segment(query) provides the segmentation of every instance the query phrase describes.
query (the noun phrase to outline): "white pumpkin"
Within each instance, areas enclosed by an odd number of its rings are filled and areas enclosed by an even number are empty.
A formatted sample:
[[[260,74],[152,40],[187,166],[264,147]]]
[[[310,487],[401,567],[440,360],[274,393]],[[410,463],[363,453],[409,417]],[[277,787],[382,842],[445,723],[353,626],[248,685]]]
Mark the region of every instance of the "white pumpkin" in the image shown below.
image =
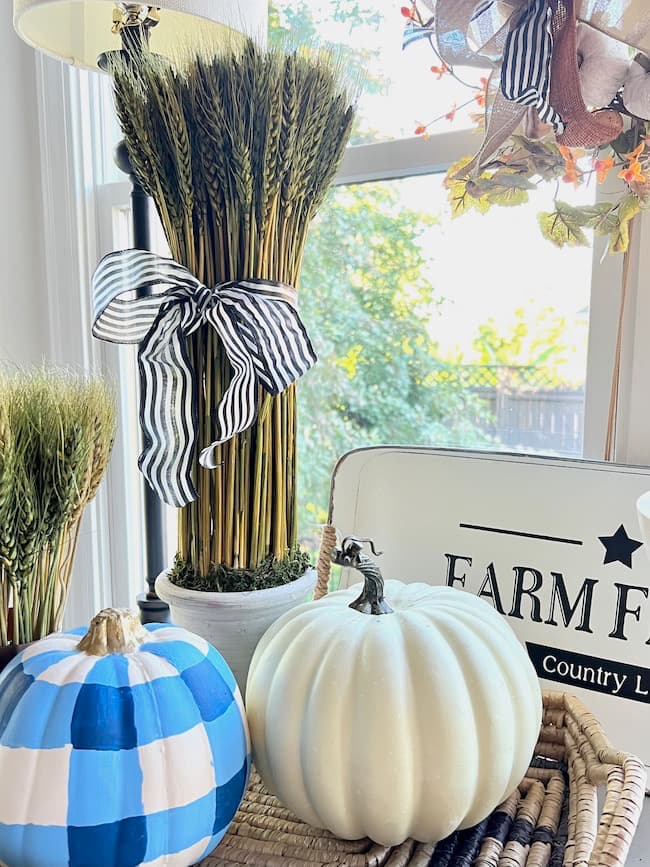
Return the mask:
[[[248,680],[247,709],[255,762],[265,784],[297,817],[349,840],[366,836],[383,845],[397,845],[408,837],[432,843],[484,819],[518,785],[527,770],[539,733],[542,709],[540,688],[533,667],[509,625],[487,602],[456,589],[388,581],[385,590],[390,613],[370,614],[348,607],[360,593],[360,585],[299,606],[284,616],[265,633],[254,654]]]

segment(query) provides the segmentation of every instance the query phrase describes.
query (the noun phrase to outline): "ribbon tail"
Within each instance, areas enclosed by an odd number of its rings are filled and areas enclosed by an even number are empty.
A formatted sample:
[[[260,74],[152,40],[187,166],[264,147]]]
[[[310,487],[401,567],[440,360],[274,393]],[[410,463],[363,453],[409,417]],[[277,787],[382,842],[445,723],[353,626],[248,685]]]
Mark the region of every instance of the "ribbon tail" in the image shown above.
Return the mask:
[[[183,312],[178,305],[159,316],[141,346],[138,357],[141,381],[140,396],[140,420],[144,438],[144,447],[139,459],[140,470],[161,499],[170,506],[181,508],[197,498],[198,494],[191,478],[191,471],[196,439],[197,422],[192,373],[181,327]]]
[[[234,322],[222,304],[218,304],[206,316],[218,333],[233,371],[232,379],[216,410],[215,421],[217,428],[217,439],[200,453],[199,461],[202,466],[212,469],[219,465],[216,455],[217,447],[252,425],[257,413],[257,377],[253,362]]]

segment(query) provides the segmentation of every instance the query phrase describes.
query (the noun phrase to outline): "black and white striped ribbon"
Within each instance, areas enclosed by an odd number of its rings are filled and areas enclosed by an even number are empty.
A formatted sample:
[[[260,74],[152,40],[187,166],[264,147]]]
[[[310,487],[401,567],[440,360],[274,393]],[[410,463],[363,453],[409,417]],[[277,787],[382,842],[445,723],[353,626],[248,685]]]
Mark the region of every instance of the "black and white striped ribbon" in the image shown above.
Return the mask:
[[[245,280],[222,283],[209,290],[179,263],[145,251],[129,250],[109,254],[101,261],[91,281],[94,312],[93,335],[112,343],[140,343],[138,354],[141,384],[140,420],[144,435],[144,447],[138,463],[142,472],[164,502],[180,508],[198,497],[191,476],[197,426],[195,373],[188,357],[186,337],[202,325],[208,322],[220,338],[232,368],[232,379],[215,412],[216,440],[201,452],[200,463],[207,468],[216,467],[216,447],[250,426],[256,417],[258,384],[271,394],[278,394],[308,370],[317,358],[296,308],[297,290],[286,284],[264,280]]]
[[[550,84],[553,43],[551,28],[552,11],[547,0],[532,0],[508,34],[504,50],[501,71],[501,90],[506,99],[528,106],[534,106],[543,122],[553,124],[559,134],[563,131],[564,125],[560,116],[550,104]]]

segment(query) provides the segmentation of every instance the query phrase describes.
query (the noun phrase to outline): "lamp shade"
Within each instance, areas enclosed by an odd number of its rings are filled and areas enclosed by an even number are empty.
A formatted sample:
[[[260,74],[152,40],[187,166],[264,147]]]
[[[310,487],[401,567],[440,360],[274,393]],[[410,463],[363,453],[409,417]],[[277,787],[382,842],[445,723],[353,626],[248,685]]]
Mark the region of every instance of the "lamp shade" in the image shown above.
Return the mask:
[[[103,52],[120,49],[120,36],[112,33],[112,14],[117,4],[112,0],[14,0],[14,26],[21,38],[34,47],[56,58],[75,65],[97,70],[97,59]],[[151,51],[168,56],[182,46],[205,40],[212,35],[223,35],[224,28],[244,33],[258,39],[265,39],[267,14],[267,0],[155,0],[155,6],[160,9],[160,23],[151,30],[150,41]]]

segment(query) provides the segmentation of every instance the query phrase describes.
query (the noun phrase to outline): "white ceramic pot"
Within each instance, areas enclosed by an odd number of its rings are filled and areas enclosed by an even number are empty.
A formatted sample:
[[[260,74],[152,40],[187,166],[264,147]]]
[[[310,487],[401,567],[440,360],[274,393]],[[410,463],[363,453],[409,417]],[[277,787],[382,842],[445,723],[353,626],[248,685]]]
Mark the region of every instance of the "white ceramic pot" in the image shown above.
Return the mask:
[[[247,675],[253,653],[261,637],[271,624],[290,609],[308,600],[316,582],[316,570],[310,567],[299,579],[277,587],[247,592],[210,592],[190,590],[179,587],[170,581],[167,572],[160,573],[156,581],[156,594],[170,606],[172,623],[185,628],[201,636],[219,650],[229,665],[239,685],[242,695],[245,696]]]

